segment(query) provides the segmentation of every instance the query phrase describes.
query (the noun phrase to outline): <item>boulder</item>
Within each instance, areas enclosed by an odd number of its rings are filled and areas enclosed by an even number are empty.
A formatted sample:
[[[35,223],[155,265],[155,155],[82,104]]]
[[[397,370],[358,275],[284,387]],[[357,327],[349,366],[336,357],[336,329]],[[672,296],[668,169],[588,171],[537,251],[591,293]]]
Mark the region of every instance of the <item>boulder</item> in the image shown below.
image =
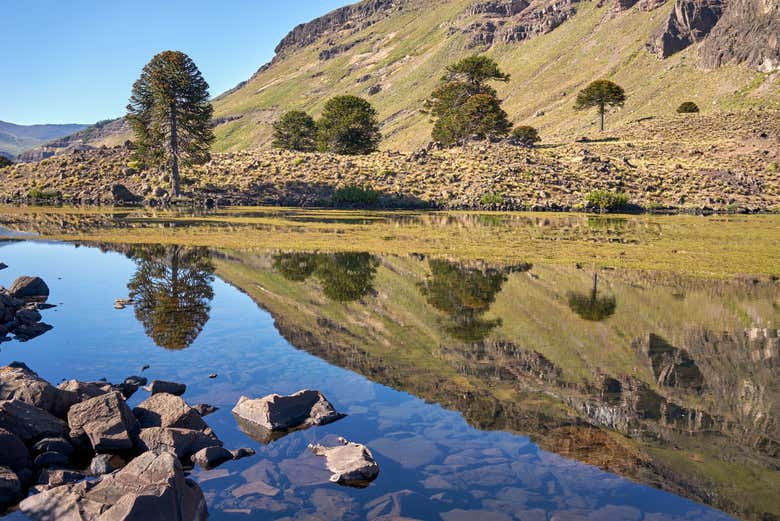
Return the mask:
[[[112,386],[105,382],[83,382],[76,380],[68,380],[59,384],[57,388],[64,391],[74,393],[77,397],[78,401],[82,401],[108,393],[112,390]]]
[[[152,427],[141,430],[138,444],[140,449],[145,451],[166,452],[174,453],[178,457],[182,459],[188,458],[197,452],[207,447],[222,446],[222,443],[210,429],[203,431],[188,429]]]
[[[200,450],[191,457],[192,462],[197,465],[206,470],[210,470],[217,467],[225,462],[233,459],[233,454],[228,450],[218,446],[208,447]]]
[[[137,421],[120,393],[113,390],[113,392],[98,396],[72,406],[68,414],[68,423],[70,427],[70,434],[72,438],[87,436],[94,450],[99,453],[123,451],[133,448],[138,429]]]
[[[137,457],[123,469],[104,476],[95,485],[85,481],[73,484],[66,484],[29,497],[20,503],[20,510],[33,520],[82,521],[87,518],[103,521],[161,521],[165,520],[190,521],[205,521],[208,515],[204,496],[197,484],[185,478],[180,462],[172,454],[147,452]]]
[[[199,430],[206,430],[208,426],[197,411],[186,404],[182,398],[168,393],[160,393],[153,395],[132,410],[135,415],[141,428],[158,427],[170,427]]]
[[[110,473],[124,467],[126,464],[124,460],[117,455],[103,454],[97,454],[90,463],[89,472],[94,476],[99,476]]]
[[[241,448],[234,450],[230,451],[233,459],[237,460],[252,456],[256,454],[256,450],[249,448]]]
[[[63,454],[68,457],[72,456],[75,450],[69,441],[63,437],[49,437],[42,439],[35,443],[32,448],[33,453],[40,454],[46,452],[55,452]]]
[[[23,497],[23,490],[21,481],[14,471],[8,467],[0,466],[0,508],[2,508],[13,504]]]
[[[41,314],[35,309],[31,308],[22,308],[17,311],[14,318],[21,324],[26,325],[31,325],[35,324],[41,320],[42,318]]]
[[[0,401],[0,427],[14,434],[26,443],[45,436],[63,436],[67,433],[68,427],[66,423],[45,410],[39,408],[17,399]]]
[[[0,466],[9,468],[17,473],[24,469],[29,469],[32,465],[30,455],[23,441],[18,436],[7,430],[0,428]]]
[[[40,322],[33,324],[24,324],[20,323],[12,330],[17,340],[23,342],[31,340],[45,333],[54,327],[45,323]]]
[[[37,483],[47,488],[57,487],[69,483],[74,483],[85,479],[87,476],[82,472],[74,470],[62,469],[44,469],[39,473]]]
[[[154,380],[147,386],[144,388],[151,394],[166,393],[178,396],[182,395],[186,390],[186,385],[178,383],[158,380]]]
[[[22,276],[16,279],[12,284],[8,291],[11,296],[17,298],[27,300],[46,300],[50,294],[49,289],[45,282],[39,277]]]
[[[8,366],[0,368],[0,400],[19,400],[47,411],[60,418],[64,418],[69,408],[79,400],[78,394],[55,387],[41,378],[24,364],[19,362],[14,362]]]
[[[212,405],[206,404],[197,404],[193,406],[194,410],[203,417],[213,413],[217,411],[219,408]]]
[[[35,458],[34,462],[35,468],[56,468],[67,467],[69,464],[69,457],[59,452],[48,451],[40,454]]]
[[[242,396],[232,411],[240,426],[246,433],[262,442],[267,442],[274,438],[273,433],[284,433],[292,430],[306,428],[317,425],[322,425],[333,422],[346,415],[336,412],[330,403],[319,391],[309,390],[303,390],[288,396],[274,394],[258,399],[252,399]]]
[[[143,200],[143,198],[134,194],[127,188],[121,184],[117,183],[112,186],[111,190],[111,194],[115,203],[135,203]]]
[[[343,438],[339,438],[340,445],[329,447],[317,444],[309,445],[309,447],[315,455],[325,457],[327,467],[332,473],[330,481],[335,483],[352,486],[366,486],[378,476],[379,467],[369,449],[361,444],[350,442]]]

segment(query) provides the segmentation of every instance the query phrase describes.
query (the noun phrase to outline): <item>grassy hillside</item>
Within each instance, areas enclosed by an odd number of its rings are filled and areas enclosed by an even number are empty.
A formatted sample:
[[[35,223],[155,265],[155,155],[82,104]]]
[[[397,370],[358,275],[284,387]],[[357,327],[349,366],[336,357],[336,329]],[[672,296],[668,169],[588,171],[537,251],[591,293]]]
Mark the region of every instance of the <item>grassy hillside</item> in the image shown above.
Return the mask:
[[[572,107],[577,90],[596,78],[609,77],[624,86],[629,97],[624,109],[607,118],[611,128],[642,118],[671,114],[680,102],[692,99],[706,112],[746,109],[750,107],[780,107],[780,76],[752,72],[745,67],[732,65],[711,71],[699,69],[697,45],[661,61],[644,49],[647,39],[670,13],[672,2],[648,12],[633,8],[616,14],[609,3],[599,8],[595,2],[578,2],[576,15],[549,33],[521,43],[500,43],[487,50],[512,77],[512,82],[498,87],[512,122],[537,125],[545,138],[569,140],[595,131],[596,113],[575,113]],[[289,51],[237,89],[215,100],[216,118],[239,118],[217,126],[217,151],[244,149],[268,144],[271,122],[283,111],[299,107],[316,115],[329,97],[346,92],[368,96],[378,109],[386,138],[383,148],[407,150],[419,147],[429,141],[430,123],[418,110],[447,64],[476,51],[467,49],[468,36],[459,29],[471,21],[462,15],[472,0],[414,1],[369,27],[331,33],[313,45]],[[360,42],[332,59],[320,60],[319,52],[332,47]],[[373,96],[367,94],[372,87],[381,89]]]

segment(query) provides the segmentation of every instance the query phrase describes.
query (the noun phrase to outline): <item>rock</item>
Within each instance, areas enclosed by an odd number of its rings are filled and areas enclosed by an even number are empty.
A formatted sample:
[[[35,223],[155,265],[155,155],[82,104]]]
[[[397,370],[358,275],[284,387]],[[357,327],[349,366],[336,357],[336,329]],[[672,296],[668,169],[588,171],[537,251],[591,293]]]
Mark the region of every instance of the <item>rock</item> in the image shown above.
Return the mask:
[[[216,446],[212,447],[208,447],[200,450],[191,457],[192,462],[206,470],[210,470],[220,465],[225,462],[233,459],[233,454],[222,447]]]
[[[232,411],[234,415],[239,420],[239,426],[248,434],[265,443],[274,437],[270,433],[283,433],[292,430],[330,423],[346,416],[335,411],[333,407],[319,391],[303,390],[292,395],[286,396],[274,394],[258,399],[252,399],[242,396]]]
[[[675,6],[668,18],[647,44],[648,48],[659,58],[666,58],[705,38],[715,26],[722,15],[723,7],[723,0],[676,0]]]
[[[90,461],[89,472],[94,476],[98,476],[110,473],[125,466],[125,461],[120,457],[116,455],[106,454],[98,454]]]
[[[241,459],[252,456],[256,454],[256,450],[249,448],[240,448],[235,450],[230,451],[233,459],[236,460]]]
[[[24,325],[32,325],[40,321],[42,318],[41,314],[35,309],[24,308],[17,311],[15,315],[15,319]]]
[[[95,451],[101,453],[128,450],[134,446],[134,439],[138,431],[138,423],[119,392],[114,391],[85,401],[74,405],[68,413],[68,421],[71,437],[76,438],[86,435]]]
[[[69,408],[79,400],[78,395],[73,392],[56,388],[41,378],[24,364],[19,362],[14,362],[8,366],[0,368],[0,400],[19,400],[45,410],[58,417],[64,418]]]
[[[12,330],[17,340],[23,342],[31,340],[39,336],[52,329],[52,326],[44,323],[38,323],[34,324],[20,324]]]
[[[0,270],[2,270],[8,268],[8,265],[4,264],[6,263],[0,262]]]
[[[59,384],[57,388],[64,391],[75,393],[79,402],[105,394],[112,390],[111,385],[105,382],[83,382],[75,380],[67,380]]]
[[[186,404],[182,398],[168,393],[158,393],[153,395],[132,410],[137,419],[141,428],[158,427],[170,427],[199,430],[206,430],[208,426],[197,411]]]
[[[8,467],[17,473],[24,469],[29,469],[32,465],[30,455],[23,441],[17,436],[8,430],[0,429],[0,467]]]
[[[138,444],[140,449],[145,451],[170,452],[182,459],[186,459],[202,449],[215,446],[222,446],[222,442],[210,430],[204,431],[176,428],[150,427],[141,430]]]
[[[75,450],[71,443],[63,437],[49,437],[42,439],[35,443],[32,448],[33,453],[38,454],[49,452],[56,452],[64,455],[68,457],[72,456]]]
[[[75,470],[61,469],[44,469],[39,473],[37,483],[43,485],[49,488],[56,487],[69,483],[74,483],[82,480],[87,477],[84,473]]]
[[[7,430],[19,437],[25,443],[48,435],[55,436],[64,436],[67,432],[68,428],[66,423],[45,410],[39,408],[17,399],[0,401],[0,428]]]
[[[0,466],[0,508],[8,506],[13,504],[20,500],[23,496],[22,484],[19,478],[13,470],[7,467]]]
[[[208,404],[198,404],[194,406],[193,405],[193,409],[199,413],[202,417],[213,413],[217,411],[219,408]]]
[[[186,385],[184,384],[158,380],[153,380],[145,389],[153,395],[160,393],[166,393],[178,396],[182,395],[186,390]]]
[[[328,447],[316,444],[308,446],[316,456],[324,456],[326,460],[326,466],[332,473],[330,481],[336,483],[353,486],[365,486],[376,478],[379,472],[379,467],[368,448],[361,444],[350,442],[343,438],[339,438],[340,445],[333,447]]]
[[[16,279],[12,284],[8,291],[11,296],[17,298],[26,300],[31,299],[39,299],[45,301],[49,294],[49,289],[45,282],[39,277],[22,276]]]
[[[29,497],[20,503],[20,510],[31,519],[41,521],[81,521],[85,519],[93,519],[103,521],[173,520],[180,521],[205,521],[208,515],[204,496],[197,484],[185,478],[180,462],[172,454],[148,452],[137,457],[123,469],[111,474],[105,475],[94,485],[85,481],[73,484],[66,484]]]
[[[111,194],[115,203],[133,203],[140,202],[143,198],[134,194],[122,184],[117,183],[112,186],[111,190]]]
[[[69,457],[59,452],[47,451],[40,454],[35,458],[34,463],[35,467],[42,468],[51,468],[64,467],[69,465]]]

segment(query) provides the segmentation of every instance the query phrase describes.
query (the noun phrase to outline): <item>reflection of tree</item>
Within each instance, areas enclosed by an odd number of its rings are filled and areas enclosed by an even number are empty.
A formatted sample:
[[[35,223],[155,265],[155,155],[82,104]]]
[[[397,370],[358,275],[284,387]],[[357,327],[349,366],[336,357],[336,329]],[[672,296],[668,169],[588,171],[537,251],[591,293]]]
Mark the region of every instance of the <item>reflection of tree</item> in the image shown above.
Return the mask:
[[[300,282],[305,280],[312,275],[321,282],[324,294],[330,299],[340,302],[355,301],[368,294],[373,290],[373,282],[379,262],[376,257],[368,253],[338,253],[334,254],[312,253],[288,253],[276,255],[274,259],[274,268],[288,280]]]
[[[570,309],[582,318],[591,321],[600,321],[605,319],[614,314],[616,307],[616,301],[614,296],[598,296],[598,274],[594,272],[592,289],[589,293],[569,292],[567,297]]]
[[[135,300],[135,316],[143,325],[147,334],[158,346],[168,349],[183,349],[189,346],[199,335],[209,318],[210,302],[213,297],[212,285],[214,269],[207,248],[186,248],[178,246],[152,246],[135,250],[133,256],[138,268],[128,285],[130,299]]]
[[[484,269],[469,268],[462,265],[444,260],[429,260],[431,273],[420,289],[430,305],[443,312],[451,319],[445,327],[446,332],[458,340],[469,343],[477,343],[485,339],[492,329],[501,324],[501,319],[486,320],[481,317],[494,301],[506,279],[506,275],[501,271],[492,268]]]

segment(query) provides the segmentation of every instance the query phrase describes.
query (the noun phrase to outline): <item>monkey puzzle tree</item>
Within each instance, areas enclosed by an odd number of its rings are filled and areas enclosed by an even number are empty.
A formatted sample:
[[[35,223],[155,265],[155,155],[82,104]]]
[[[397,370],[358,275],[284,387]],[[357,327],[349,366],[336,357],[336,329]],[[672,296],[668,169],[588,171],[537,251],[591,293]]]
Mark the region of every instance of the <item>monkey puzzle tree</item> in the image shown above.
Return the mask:
[[[317,128],[316,124],[313,118],[303,111],[289,111],[280,117],[277,121],[273,123],[273,140],[272,145],[277,148],[288,150],[304,152],[312,152],[316,150]]]
[[[574,106],[575,110],[583,110],[594,107],[598,107],[600,118],[600,131],[604,131],[604,120],[606,111],[610,107],[622,107],[626,99],[625,93],[622,87],[608,80],[595,80],[585,88],[579,92]]]
[[[502,72],[494,60],[484,56],[474,55],[448,66],[439,86],[432,92],[424,107],[434,120],[432,135],[433,139],[445,145],[450,146],[462,143],[470,138],[484,139],[506,136],[511,128],[507,115],[502,108],[496,92],[487,82],[492,81],[509,81],[509,75]]]
[[[213,109],[209,99],[208,85],[195,64],[186,54],[176,51],[165,51],[154,56],[143,69],[140,77],[133,85],[131,98],[127,108],[127,120],[135,133],[138,159],[149,165],[164,168],[170,172],[172,195],[179,196],[179,167],[205,163],[210,159],[209,148],[214,139],[211,124]]]
[[[347,155],[366,154],[377,150],[381,137],[376,111],[372,105],[364,99],[353,95],[343,95],[334,97],[326,102],[321,118],[317,123],[318,131],[318,147],[320,151]]]

